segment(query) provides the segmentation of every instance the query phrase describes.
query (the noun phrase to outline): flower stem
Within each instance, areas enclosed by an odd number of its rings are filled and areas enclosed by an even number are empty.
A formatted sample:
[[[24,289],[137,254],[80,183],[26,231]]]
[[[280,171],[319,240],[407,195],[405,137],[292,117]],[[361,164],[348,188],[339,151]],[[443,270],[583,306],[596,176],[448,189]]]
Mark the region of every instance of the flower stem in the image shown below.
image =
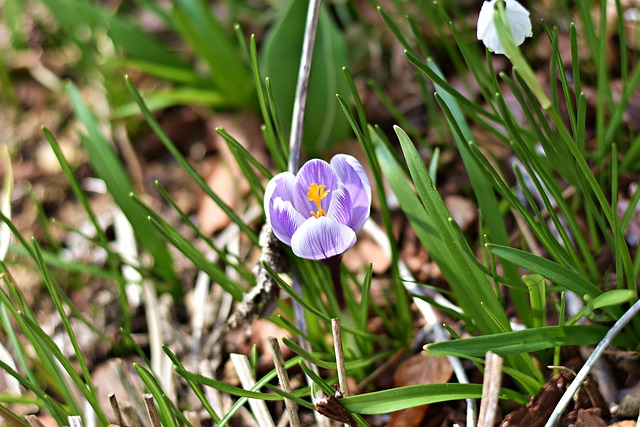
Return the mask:
[[[345,302],[342,282],[342,278],[340,272],[340,266],[342,258],[342,254],[335,256],[322,261],[328,268],[330,272],[335,291],[336,298],[341,311],[344,311],[346,306]]]
[[[518,47],[513,40],[511,32],[506,15],[505,6],[504,2],[497,2],[494,14],[494,20],[500,41],[504,48],[505,54],[511,62],[513,66],[513,70],[526,82],[529,88],[537,98],[543,109],[548,110],[552,104],[537,79],[532,69],[522,55]]]

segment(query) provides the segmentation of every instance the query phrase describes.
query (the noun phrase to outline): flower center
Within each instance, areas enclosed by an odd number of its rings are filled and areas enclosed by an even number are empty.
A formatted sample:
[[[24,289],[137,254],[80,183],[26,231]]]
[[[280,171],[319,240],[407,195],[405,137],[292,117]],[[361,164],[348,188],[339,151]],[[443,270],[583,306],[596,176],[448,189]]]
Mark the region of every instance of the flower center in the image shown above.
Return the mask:
[[[322,208],[321,204],[321,200],[327,196],[330,190],[325,190],[325,185],[320,185],[316,183],[312,183],[308,188],[307,199],[310,201],[315,203],[318,210],[316,211],[309,211],[315,218],[319,218],[321,216],[326,216],[326,211]]]

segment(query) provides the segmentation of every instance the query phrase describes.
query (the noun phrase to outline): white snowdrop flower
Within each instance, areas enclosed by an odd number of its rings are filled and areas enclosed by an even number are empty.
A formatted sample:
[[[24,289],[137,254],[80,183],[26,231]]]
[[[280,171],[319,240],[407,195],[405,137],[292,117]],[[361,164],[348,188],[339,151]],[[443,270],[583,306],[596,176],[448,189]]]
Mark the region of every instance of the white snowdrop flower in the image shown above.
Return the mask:
[[[500,41],[494,20],[494,15],[495,5],[499,0],[490,0],[483,3],[479,14],[477,26],[477,38],[483,42],[487,48],[497,54],[506,54]],[[532,26],[528,10],[515,0],[504,0],[506,19],[511,30],[512,38],[517,46],[521,45],[524,41],[526,37],[532,37]]]

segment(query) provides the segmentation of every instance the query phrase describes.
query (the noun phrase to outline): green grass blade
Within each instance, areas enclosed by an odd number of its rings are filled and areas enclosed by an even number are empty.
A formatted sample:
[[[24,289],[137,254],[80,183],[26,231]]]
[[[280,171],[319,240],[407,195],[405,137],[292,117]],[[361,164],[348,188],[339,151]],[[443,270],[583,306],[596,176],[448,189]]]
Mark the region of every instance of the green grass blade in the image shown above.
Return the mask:
[[[211,405],[208,401],[202,390],[198,387],[196,383],[192,381],[185,378],[185,380],[189,386],[193,391],[196,395],[215,423],[219,423],[220,418]],[[177,368],[185,369],[181,362],[175,355],[167,346],[163,346],[163,350]]]
[[[560,346],[579,345],[590,345],[598,343],[608,331],[608,327],[591,325],[576,325],[574,326],[549,326],[533,329],[528,329],[512,332],[474,337],[458,340],[433,343],[425,346],[425,351],[432,355],[453,355],[463,357],[483,357],[488,350],[492,351],[503,356],[544,350]]]
[[[248,103],[253,94],[253,87],[246,84],[249,79],[249,71],[245,65],[241,52],[234,44],[230,32],[226,30],[213,14],[211,10],[203,0],[175,0],[173,14],[173,21],[178,31],[208,66],[210,75],[213,82],[228,98],[240,102]]]
[[[85,381],[78,375],[68,359],[61,351],[57,345],[40,327],[34,320],[22,314],[21,316],[26,326],[41,344],[43,349],[45,349],[58,361],[77,388],[93,409],[100,422],[104,425],[108,425],[108,420],[102,411],[99,404],[97,395],[90,392],[87,387]],[[81,413],[79,409],[74,410],[77,414]]]
[[[84,377],[89,393],[95,396],[98,396],[94,385],[82,351],[77,341],[75,333],[67,316],[56,288],[53,283],[53,279],[50,274],[44,263],[40,249],[35,239],[33,241],[33,247],[36,254],[38,265],[48,291],[52,298],[54,304],[61,318],[62,322],[73,348],[82,373]],[[98,406],[95,410],[97,415],[101,422],[108,422],[105,415]]]
[[[172,198],[164,187],[156,180],[155,185],[160,194],[171,206],[178,214],[182,220],[184,224],[193,230],[195,234],[213,250],[224,265],[233,268],[243,279],[252,284],[255,282],[255,277],[246,265],[236,258],[232,259],[226,251],[222,250],[215,245],[208,236],[205,235],[189,217],[178,205]]]
[[[423,384],[396,388],[353,396],[340,399],[340,403],[349,411],[364,414],[383,414],[416,406],[447,401],[481,398],[482,394],[482,384],[465,384],[447,383],[445,384]],[[500,399],[522,402],[523,400],[520,394],[507,389],[501,389]]]
[[[62,406],[42,390],[42,385],[21,375],[10,366],[0,360],[0,369],[7,373],[19,381],[22,386],[36,395],[43,404],[42,406],[46,408],[54,419],[61,425],[65,423],[68,415]]]
[[[205,272],[215,282],[221,286],[237,300],[242,300],[243,289],[239,285],[229,278],[221,268],[210,262],[205,257],[188,239],[183,236],[155,213],[152,209],[148,207],[138,198],[132,195],[133,199],[146,209],[148,216],[150,222],[158,233],[179,250],[201,270]]]
[[[375,147],[387,178],[402,207],[425,247],[439,266],[452,287],[461,307],[466,314],[473,318],[479,329],[485,333],[499,332],[502,327],[508,327],[508,321],[500,304],[486,277],[474,264],[469,261],[465,251],[460,245],[457,231],[450,223],[450,215],[440,195],[434,187],[422,160],[410,139],[399,127],[395,128],[411,174],[412,179],[420,199],[414,194],[403,175],[398,173],[398,169],[390,160],[386,147],[382,146]],[[480,308],[480,303],[485,303],[499,320],[499,326],[492,322]]]
[[[473,136],[456,99],[441,86],[436,84],[436,91],[443,103],[447,105],[451,115],[446,117],[456,123],[454,128],[454,123],[450,123],[450,127],[467,172],[482,215],[492,240],[499,244],[508,244],[508,236],[492,184],[474,160],[467,143],[472,140]],[[514,303],[524,323],[529,325],[531,320],[528,314],[528,303],[522,293],[516,292],[511,292]],[[518,274],[516,265],[508,262],[502,264],[505,276],[512,280],[517,280]],[[430,70],[444,80],[444,76],[437,66],[434,61],[428,60],[427,65]]]
[[[576,293],[580,296],[588,295],[595,297],[603,293],[598,287],[583,277],[568,268],[549,260],[518,249],[508,247],[494,244],[486,244],[487,248],[495,255],[501,258],[509,260],[515,264],[534,273],[539,274],[566,290],[570,290]]]
[[[158,407],[158,414],[161,420],[161,425],[168,427],[178,427],[178,423],[171,408],[170,409],[169,401],[156,378],[155,378],[151,372],[140,365],[134,363],[134,368],[154,398],[154,400]],[[191,425],[188,422],[187,425]]]
[[[76,114],[85,127],[89,136],[82,138],[83,145],[93,168],[97,175],[104,180],[111,195],[134,228],[139,242],[154,258],[154,268],[160,277],[169,283],[173,292],[179,295],[181,290],[173,268],[173,262],[166,246],[146,220],[146,216],[141,208],[131,201],[129,195],[133,190],[133,186],[122,165],[99,128],[99,123],[84,101],[76,85],[70,84],[67,90]]]
[[[242,219],[236,212],[232,209],[216,194],[213,191],[202,177],[198,173],[195,169],[185,158],[175,146],[148,109],[144,101],[131,81],[127,75],[124,80],[130,93],[139,106],[147,122],[174,158],[196,183],[223,211],[249,238],[255,245],[259,244],[257,235]]]
[[[0,404],[0,418],[2,418],[4,423],[9,426],[14,427],[29,427],[29,425],[23,418],[23,417],[16,414],[4,405]],[[30,402],[15,402],[18,403],[32,403]]]
[[[264,379],[269,377],[266,376],[250,390],[247,390],[224,383],[224,382],[193,373],[183,368],[176,367],[176,372],[185,378],[198,384],[214,388],[219,391],[234,396],[258,399],[268,401],[282,401],[282,396],[255,391],[263,385],[259,383],[265,383]],[[274,377],[276,371],[272,371]]]

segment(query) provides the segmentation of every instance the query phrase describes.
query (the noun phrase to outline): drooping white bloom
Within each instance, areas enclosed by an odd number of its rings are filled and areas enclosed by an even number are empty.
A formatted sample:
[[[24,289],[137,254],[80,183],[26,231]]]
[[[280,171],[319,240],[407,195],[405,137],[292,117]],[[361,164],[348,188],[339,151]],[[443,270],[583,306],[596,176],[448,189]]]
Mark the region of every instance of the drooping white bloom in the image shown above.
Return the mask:
[[[483,42],[487,48],[497,54],[505,54],[503,46],[500,41],[494,20],[494,15],[495,5],[499,0],[490,0],[483,3],[479,14],[477,26],[477,38]],[[505,0],[505,12],[508,24],[514,41],[517,46],[521,45],[524,41],[526,37],[531,37],[532,33],[532,26],[528,10],[515,0]]]

